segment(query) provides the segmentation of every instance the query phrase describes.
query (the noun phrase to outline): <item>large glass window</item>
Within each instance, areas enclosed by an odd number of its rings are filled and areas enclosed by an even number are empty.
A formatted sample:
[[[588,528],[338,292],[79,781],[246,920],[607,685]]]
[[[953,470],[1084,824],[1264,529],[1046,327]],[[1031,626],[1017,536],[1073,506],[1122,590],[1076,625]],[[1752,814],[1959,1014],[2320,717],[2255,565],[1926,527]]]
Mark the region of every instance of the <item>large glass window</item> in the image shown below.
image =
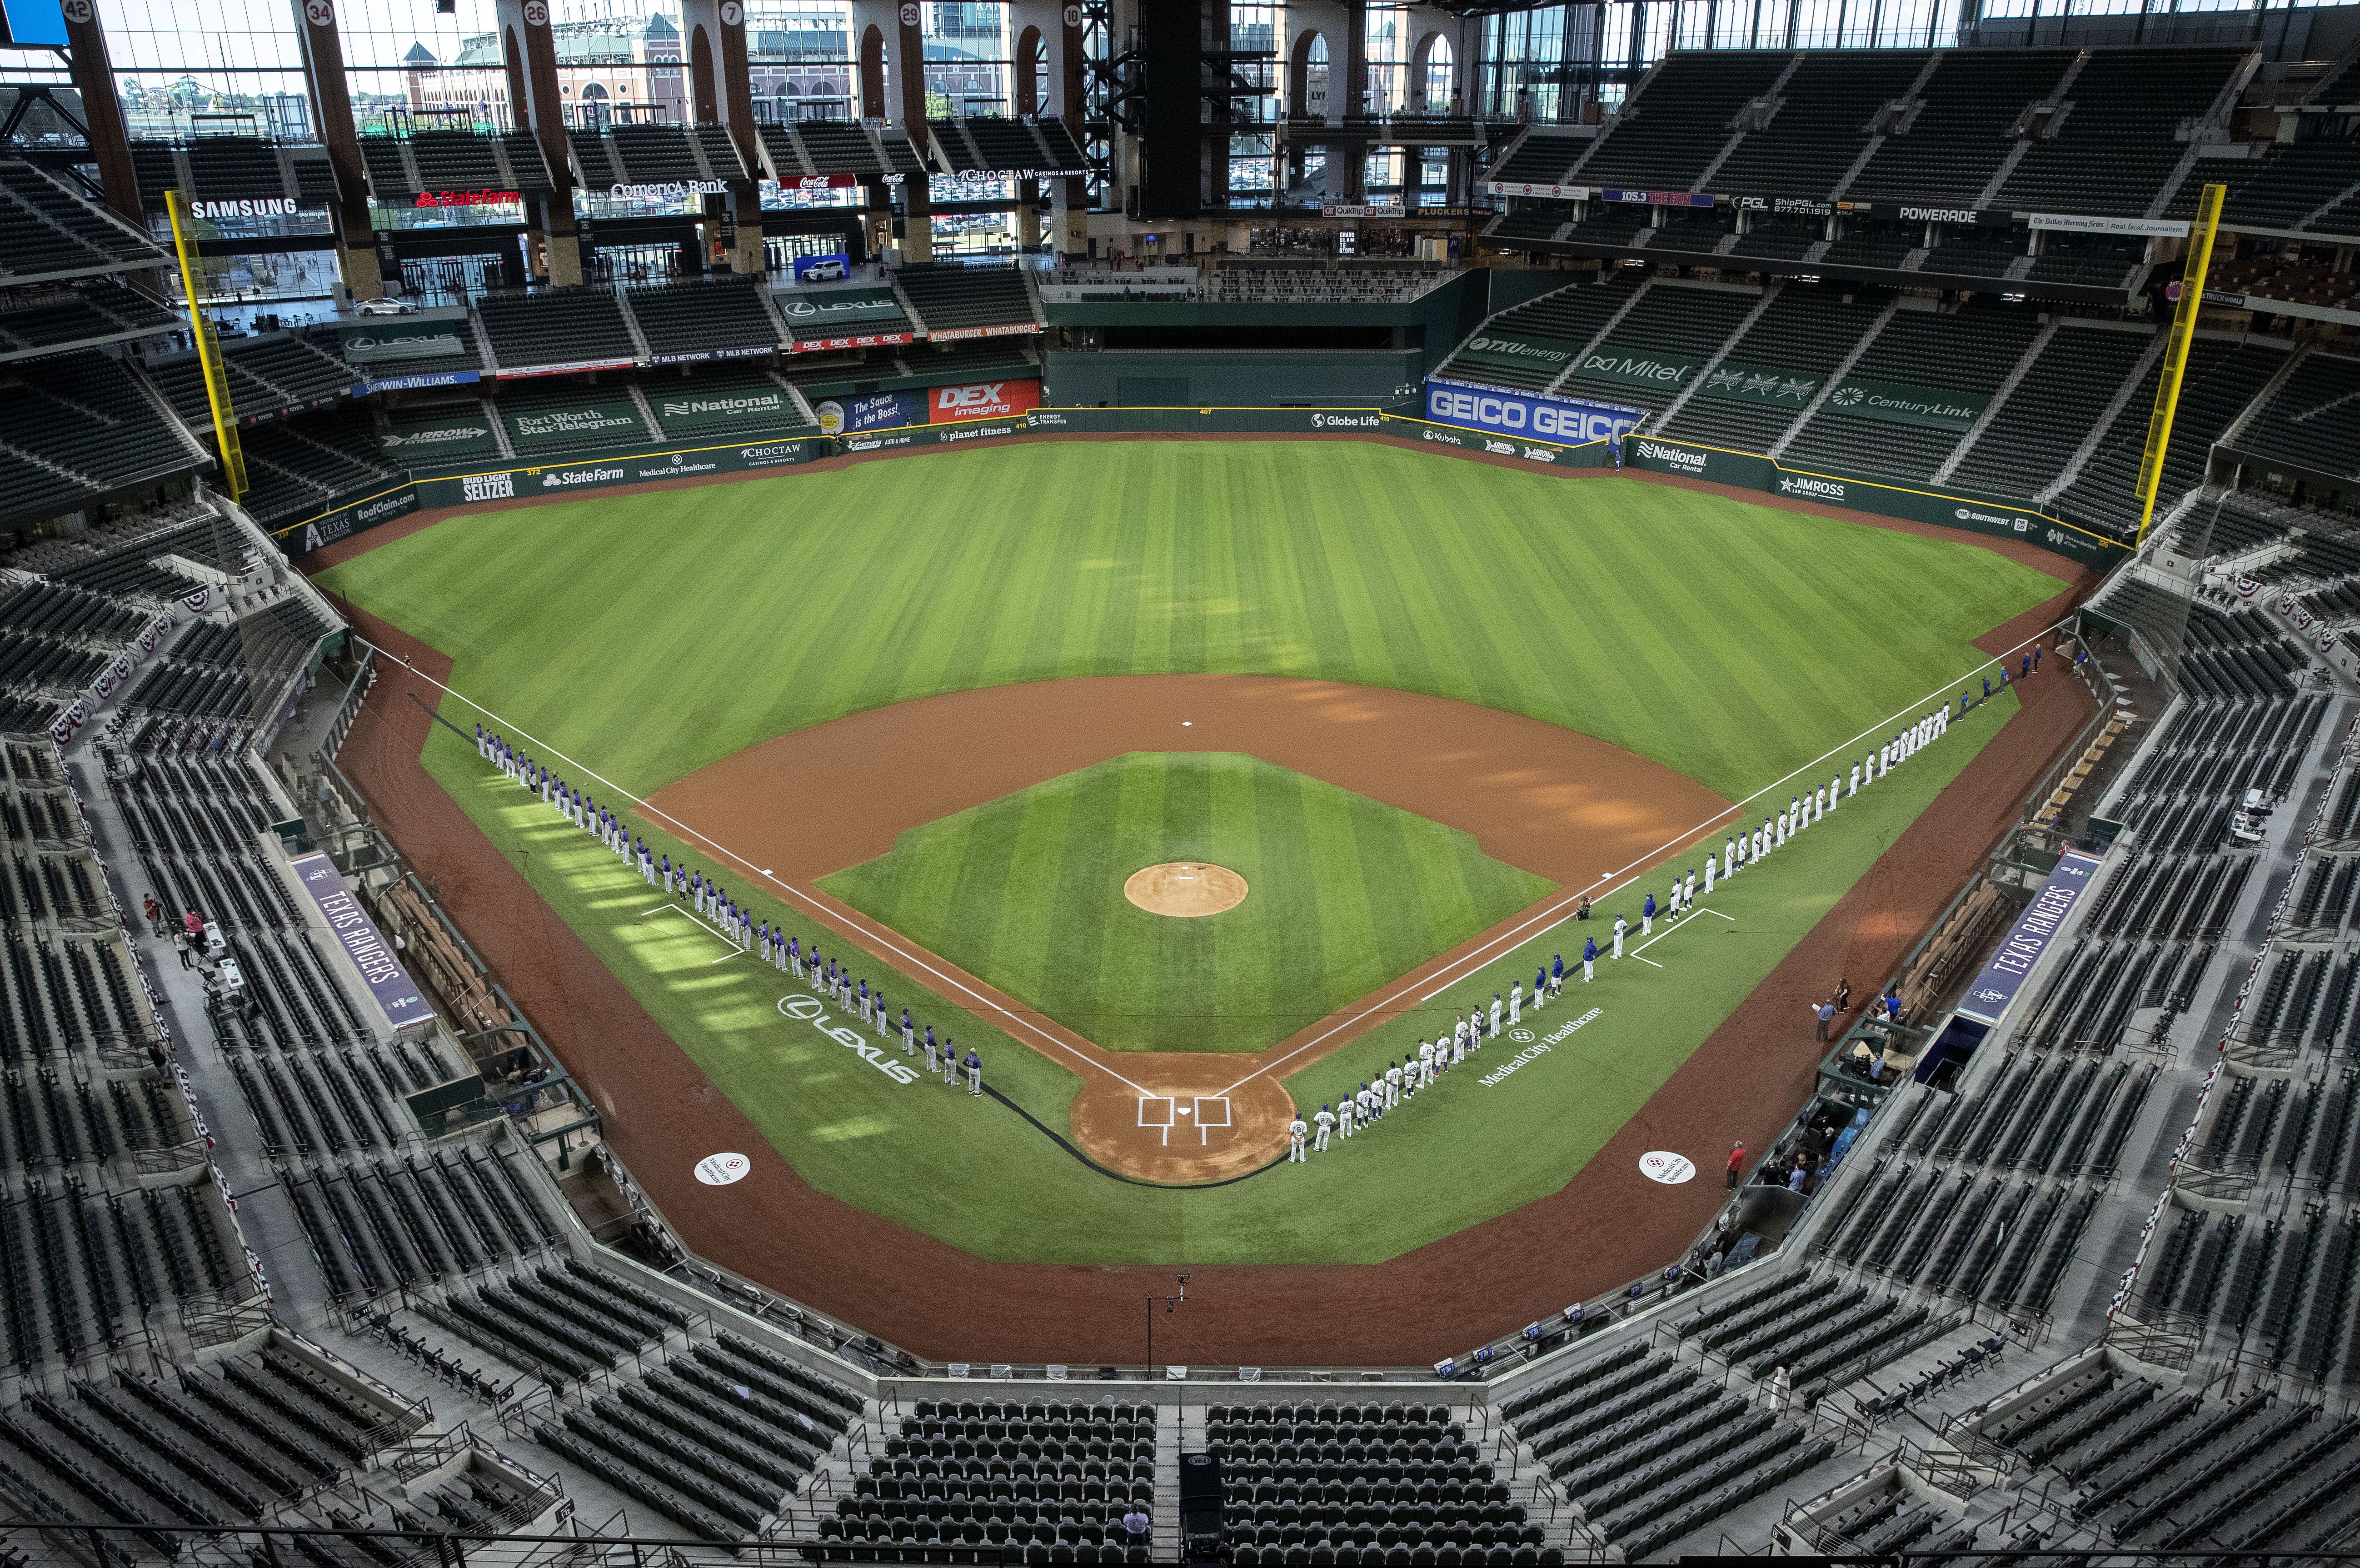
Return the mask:
[[[747,9],[749,72],[758,117],[782,123],[800,118],[858,118],[853,27],[845,0],[756,0]]]
[[[1368,66],[1364,102],[1346,104],[1346,113],[1385,116],[1406,109],[1409,40],[1405,35],[1412,25],[1404,5],[1371,4],[1364,16],[1364,40]]]
[[[1005,115],[1012,112],[1012,40],[1007,33],[1005,5],[997,0],[936,0],[921,7],[928,117],[947,118],[976,115]]]

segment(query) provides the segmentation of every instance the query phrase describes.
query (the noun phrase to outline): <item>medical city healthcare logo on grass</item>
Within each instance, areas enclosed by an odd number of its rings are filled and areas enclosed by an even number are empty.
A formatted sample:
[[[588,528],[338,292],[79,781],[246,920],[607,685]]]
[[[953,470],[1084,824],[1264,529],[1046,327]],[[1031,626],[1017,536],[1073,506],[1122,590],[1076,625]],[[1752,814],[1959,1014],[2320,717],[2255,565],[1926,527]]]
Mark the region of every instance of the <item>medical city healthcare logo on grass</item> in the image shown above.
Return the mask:
[[[1588,1012],[1568,1022],[1518,1053],[1493,1072],[1482,1076],[1479,1080],[1483,1087],[1495,1086],[1533,1060],[1550,1052],[1553,1045],[1561,1042],[1602,1014],[1602,1008],[1592,1008]]]
[[[917,1070],[910,1064],[890,1058],[882,1048],[865,1040],[858,1031],[849,1027],[831,1026],[825,1006],[814,997],[792,995],[781,999],[777,1005],[781,1014],[808,1023],[817,1031],[859,1056],[862,1060],[902,1085],[915,1082]]]

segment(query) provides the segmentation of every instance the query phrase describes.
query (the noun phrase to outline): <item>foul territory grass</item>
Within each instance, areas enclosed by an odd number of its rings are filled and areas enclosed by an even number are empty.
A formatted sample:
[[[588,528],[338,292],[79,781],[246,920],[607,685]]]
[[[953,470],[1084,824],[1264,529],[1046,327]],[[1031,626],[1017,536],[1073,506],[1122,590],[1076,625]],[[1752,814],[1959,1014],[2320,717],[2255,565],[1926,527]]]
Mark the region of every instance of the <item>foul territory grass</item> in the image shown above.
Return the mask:
[[[639,794],[772,735],[873,705],[1008,681],[1132,672],[1258,672],[1383,685],[1482,703],[1586,730],[1743,797],[1978,663],[1968,640],[2058,591],[2057,581],[1975,548],[1628,481],[1536,476],[1371,445],[1276,443],[1058,444],[909,456],[833,472],[455,518],[337,568],[329,585],[453,655],[454,685],[523,733]],[[1600,1016],[1491,1087],[1463,1072],[1343,1153],[1214,1190],[1174,1191],[1123,1185],[1090,1171],[1008,1110],[926,1082],[901,1085],[776,1009],[784,985],[663,914],[618,861],[485,768],[465,739],[438,729],[424,762],[695,1060],[814,1187],[989,1257],[1063,1261],[1371,1261],[1439,1237],[1561,1187],[1874,861],[2014,707],[2006,696],[1712,901],[1734,921],[1704,920],[1653,952],[1664,971],[1626,961],[1549,1020],[1553,1028],[1595,1005]],[[993,1081],[1045,1124],[1061,1128],[1076,1079],[880,964],[896,1001],[982,1049]],[[1289,1080],[1310,1108],[1443,1025],[1456,990]],[[1568,927],[1457,988],[1483,1000],[1568,939]],[[756,899],[756,911],[809,935],[805,911]],[[476,712],[453,700],[444,712],[466,730]]]
[[[889,854],[822,880],[824,889],[1109,1049],[1254,1051],[1305,1027],[1549,893],[1554,883],[1485,856],[1471,835],[1244,754],[1131,753],[901,833]],[[1126,878],[1146,865],[1206,860],[1240,873],[1251,889],[1243,904],[1214,916],[1178,918],[1138,908],[1123,894]]]

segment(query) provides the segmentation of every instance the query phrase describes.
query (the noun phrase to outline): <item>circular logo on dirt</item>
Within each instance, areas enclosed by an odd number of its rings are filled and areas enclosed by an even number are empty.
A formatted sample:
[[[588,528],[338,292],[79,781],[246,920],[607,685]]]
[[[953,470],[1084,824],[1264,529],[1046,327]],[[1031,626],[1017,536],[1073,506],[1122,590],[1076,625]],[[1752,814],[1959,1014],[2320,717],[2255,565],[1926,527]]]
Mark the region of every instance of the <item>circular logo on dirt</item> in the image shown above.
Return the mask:
[[[742,1179],[750,1171],[750,1161],[744,1154],[731,1152],[710,1155],[699,1160],[694,1168],[695,1177],[703,1185],[726,1186]]]
[[[1696,1168],[1692,1161],[1683,1156],[1668,1151],[1649,1151],[1642,1156],[1639,1162],[1641,1173],[1651,1180],[1666,1185],[1685,1184],[1694,1177]]]
[[[1507,1031],[1508,1037],[1518,1043],[1529,1043],[1535,1038],[1535,1032],[1529,1028],[1519,1026]]]

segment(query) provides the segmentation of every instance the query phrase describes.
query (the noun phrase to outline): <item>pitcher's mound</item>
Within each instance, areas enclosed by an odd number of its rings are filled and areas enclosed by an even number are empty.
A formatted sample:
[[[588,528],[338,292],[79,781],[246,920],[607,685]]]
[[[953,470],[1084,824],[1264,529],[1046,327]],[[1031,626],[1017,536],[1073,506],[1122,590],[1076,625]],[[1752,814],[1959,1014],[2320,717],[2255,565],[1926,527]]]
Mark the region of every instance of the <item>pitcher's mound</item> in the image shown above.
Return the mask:
[[[1248,895],[1248,885],[1241,876],[1228,868],[1202,863],[1163,863],[1137,871],[1125,881],[1125,898],[1144,910],[1164,916],[1189,917],[1215,915],[1237,906]]]

